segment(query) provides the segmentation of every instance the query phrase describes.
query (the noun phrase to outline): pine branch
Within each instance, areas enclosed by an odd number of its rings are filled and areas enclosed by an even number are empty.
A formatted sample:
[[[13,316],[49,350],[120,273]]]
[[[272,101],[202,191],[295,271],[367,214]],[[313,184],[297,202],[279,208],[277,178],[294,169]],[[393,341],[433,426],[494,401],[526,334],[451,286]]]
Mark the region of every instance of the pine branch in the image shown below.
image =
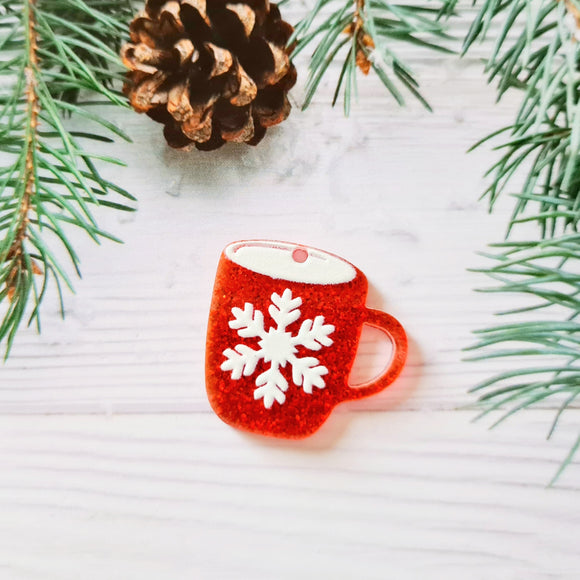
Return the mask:
[[[578,155],[580,143],[579,79],[577,74],[579,51],[574,35],[577,30],[567,25],[567,3],[552,0],[541,3],[537,12],[530,12],[526,0],[512,0],[501,5],[501,12],[507,12],[505,24],[500,33],[487,67],[491,81],[496,79],[500,98],[510,87],[523,90],[523,99],[514,123],[481,141],[478,145],[502,138],[496,149],[502,156],[488,173],[492,180],[486,192],[492,209],[500,194],[510,190],[523,174],[525,178],[523,186],[516,194],[517,198],[509,229],[523,220],[529,221],[529,205],[534,202],[538,208],[532,214],[541,226],[542,236],[551,236],[569,227],[574,227],[578,218],[576,206],[580,188],[580,159]],[[466,42],[466,50],[478,36],[483,37],[493,15],[493,2],[488,1],[471,29]],[[511,43],[507,41],[511,29],[520,23],[521,31]]]
[[[516,322],[498,325],[476,332],[479,340],[472,348],[483,352],[476,359],[507,358],[514,361],[514,370],[491,378],[476,387],[484,415],[493,410],[504,409],[504,414],[496,424],[522,410],[554,399],[560,406],[547,437],[552,435],[562,414],[576,402],[580,393],[580,325],[577,321],[580,311],[580,237],[576,232],[580,214],[580,81],[578,73],[580,58],[580,10],[577,0],[547,0],[536,2],[524,0],[484,0],[466,38],[464,52],[477,40],[485,39],[494,21],[500,22],[499,33],[486,67],[490,82],[497,83],[499,99],[509,90],[522,91],[522,101],[513,123],[495,132],[478,143],[499,142],[495,147],[501,157],[488,172],[490,184],[485,193],[492,209],[501,194],[512,193],[515,203],[507,232],[508,237],[521,223],[534,222],[538,224],[538,241],[497,243],[495,253],[489,256],[495,264],[481,270],[499,284],[484,291],[535,299],[533,304],[500,314],[521,316]],[[572,459],[579,446],[577,441],[554,477],[553,484]],[[522,313],[529,318],[521,322]],[[527,364],[518,368],[527,359]]]
[[[429,105],[419,91],[419,85],[411,70],[396,56],[393,47],[397,42],[416,45],[431,50],[448,53],[452,51],[444,45],[450,38],[445,32],[445,26],[440,17],[452,13],[453,0],[440,0],[438,9],[410,4],[393,4],[386,0],[318,0],[309,14],[297,26],[289,44],[295,43],[294,56],[299,53],[312,43],[317,41],[309,66],[309,72],[303,109],[309,106],[323,79],[334,62],[342,62],[332,101],[334,107],[342,92],[345,115],[349,114],[352,98],[357,95],[357,69],[366,76],[372,71],[399,105],[403,105],[405,101],[401,88],[405,89],[430,110]]]
[[[24,246],[32,198],[36,193],[36,183],[35,156],[37,148],[37,133],[39,109],[36,78],[36,72],[38,68],[36,26],[33,10],[36,1],[31,0],[30,5],[24,5],[24,17],[27,22],[27,29],[25,33],[25,47],[26,53],[23,73],[24,77],[24,90],[26,105],[26,122],[23,154],[22,190],[15,221],[15,232],[12,243],[8,249],[6,258],[12,263],[5,282],[8,299],[12,301],[19,285],[27,286],[26,274],[28,270],[26,263],[27,258]],[[35,263],[31,262],[33,273],[39,271]]]
[[[580,401],[580,280],[578,267],[580,258],[580,234],[575,233],[544,241],[508,242],[494,245],[500,252],[490,256],[496,264],[482,271],[500,284],[482,291],[516,295],[529,298],[527,306],[503,312],[499,315],[527,314],[528,320],[496,325],[476,332],[479,341],[468,350],[483,350],[483,354],[473,356],[471,360],[498,358],[510,358],[526,365],[492,377],[471,390],[480,394],[479,403],[483,409],[480,418],[493,411],[502,410],[502,416],[491,426],[496,426],[517,412],[553,401],[558,409],[548,432],[548,439],[553,435],[564,412]],[[574,445],[553,479],[553,484],[572,460],[578,448]]]
[[[81,229],[96,241],[103,237],[115,239],[99,228],[89,207],[102,206],[125,210],[133,209],[124,200],[133,201],[131,195],[100,175],[95,160],[119,164],[117,160],[92,153],[83,146],[88,141],[112,141],[107,132],[126,139],[125,135],[110,122],[90,110],[90,105],[80,101],[82,96],[92,94],[98,97],[97,101],[125,106],[124,97],[113,87],[120,70],[117,50],[124,36],[131,10],[129,4],[102,0],[88,4],[83,0],[0,0],[0,74],[4,80],[0,87],[0,234],[0,341],[4,341],[7,356],[23,319],[40,324],[39,310],[50,278],[54,280],[63,312],[62,286],[72,287],[70,278],[60,260],[61,246],[79,273],[79,259],[68,236],[71,227]],[[83,117],[87,129],[81,133],[71,133],[64,118],[72,114]]]

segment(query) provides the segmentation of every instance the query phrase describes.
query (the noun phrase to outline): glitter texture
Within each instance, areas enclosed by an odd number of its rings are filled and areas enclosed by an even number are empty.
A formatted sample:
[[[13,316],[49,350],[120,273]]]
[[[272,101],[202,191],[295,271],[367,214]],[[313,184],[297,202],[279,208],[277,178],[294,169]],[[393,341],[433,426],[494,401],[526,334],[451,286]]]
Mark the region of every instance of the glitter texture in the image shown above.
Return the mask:
[[[206,383],[209,400],[214,410],[221,419],[232,426],[256,433],[286,438],[300,438],[310,435],[322,425],[334,407],[341,402],[372,395],[388,386],[399,374],[405,362],[407,347],[406,335],[400,324],[388,314],[366,308],[365,303],[368,287],[366,276],[357,268],[355,278],[346,283],[330,284],[315,284],[295,282],[254,272],[233,262],[223,252],[219,263],[210,311],[206,350]],[[232,309],[243,309],[245,304],[251,304],[255,310],[267,314],[274,292],[280,296],[289,289],[294,297],[301,297],[300,316],[285,329],[295,336],[299,332],[302,321],[323,316],[326,323],[333,325],[332,344],[313,352],[302,346],[297,346],[297,357],[315,356],[328,371],[324,378],[325,386],[309,394],[292,384],[292,368],[288,365],[280,369],[291,386],[285,393],[284,405],[275,404],[268,408],[254,398],[256,375],[267,371],[270,365],[262,359],[258,361],[254,374],[233,380],[230,373],[220,368],[224,362],[224,352],[241,343],[253,348],[256,339],[242,340],[229,324],[232,319]],[[380,376],[366,385],[351,388],[347,382],[355,358],[362,327],[366,323],[386,331],[393,343],[394,354],[389,368]],[[270,242],[252,242],[263,244]]]

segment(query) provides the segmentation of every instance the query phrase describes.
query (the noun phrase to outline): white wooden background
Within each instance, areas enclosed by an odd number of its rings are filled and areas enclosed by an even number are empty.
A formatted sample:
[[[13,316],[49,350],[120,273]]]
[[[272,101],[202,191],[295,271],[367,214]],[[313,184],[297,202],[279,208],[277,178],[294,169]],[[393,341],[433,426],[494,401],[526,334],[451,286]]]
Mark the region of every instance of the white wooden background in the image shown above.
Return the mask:
[[[41,337],[32,330],[21,333],[8,362],[0,370],[0,580],[31,580],[381,579],[579,579],[580,463],[571,466],[554,489],[545,487],[576,435],[580,409],[573,409],[552,441],[543,440],[554,411],[548,409],[525,412],[495,431],[488,432],[486,423],[474,423],[467,389],[500,368],[499,363],[465,363],[461,349],[471,343],[470,331],[492,323],[499,301],[471,290],[487,281],[465,270],[482,263],[474,253],[502,237],[510,205],[507,201],[492,217],[477,199],[484,185],[482,174],[495,158],[488,150],[465,155],[471,143],[512,118],[515,100],[496,105],[494,91],[485,85],[477,52],[464,61],[403,48],[436,112],[430,115],[410,100],[408,109],[398,109],[371,78],[360,83],[360,101],[348,120],[328,105],[332,87],[323,88],[307,113],[296,107],[288,121],[272,131],[258,148],[232,146],[211,154],[174,152],[165,147],[158,126],[134,114],[117,112],[115,117],[136,143],[108,148],[130,166],[110,174],[140,198],[137,214],[102,213],[101,225],[125,239],[124,246],[79,240],[84,276],[66,302],[66,320],[61,322],[55,302],[46,301]],[[207,404],[204,383],[204,344],[207,313],[218,256],[227,242],[247,238],[272,238],[306,243],[339,254],[359,266],[372,282],[368,305],[388,310],[403,322],[411,339],[410,359],[401,379],[383,394],[337,410],[323,429],[309,440],[291,443],[245,435],[221,423]],[[358,378],[374,374],[387,347],[370,331],[365,336],[356,370]],[[458,35],[465,31],[464,20],[456,25]],[[300,102],[301,84],[292,95]]]

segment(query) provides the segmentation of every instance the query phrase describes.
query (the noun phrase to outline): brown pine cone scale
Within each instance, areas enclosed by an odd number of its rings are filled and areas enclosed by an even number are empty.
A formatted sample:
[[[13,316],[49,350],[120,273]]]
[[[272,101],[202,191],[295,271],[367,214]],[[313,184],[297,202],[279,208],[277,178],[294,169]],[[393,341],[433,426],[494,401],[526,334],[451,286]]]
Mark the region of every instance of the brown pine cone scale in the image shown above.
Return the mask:
[[[144,12],[136,16],[130,26],[130,42],[123,47],[121,56],[129,71],[124,89],[134,109],[163,124],[165,138],[171,147],[188,149],[194,146],[202,150],[216,149],[226,142],[242,142],[255,145],[263,138],[267,128],[277,124],[287,118],[291,107],[286,94],[296,82],[296,70],[289,58],[290,51],[286,46],[294,29],[281,18],[278,7],[265,0],[247,0],[237,3],[228,3],[223,0],[148,0]]]

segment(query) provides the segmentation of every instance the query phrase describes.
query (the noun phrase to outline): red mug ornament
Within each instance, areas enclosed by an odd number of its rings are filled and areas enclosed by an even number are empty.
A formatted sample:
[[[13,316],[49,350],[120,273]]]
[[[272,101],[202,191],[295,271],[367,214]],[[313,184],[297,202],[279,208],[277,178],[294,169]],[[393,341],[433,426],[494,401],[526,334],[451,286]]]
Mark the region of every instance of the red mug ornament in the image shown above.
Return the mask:
[[[375,394],[389,386],[401,372],[407,356],[407,341],[405,331],[397,320],[388,314],[365,307],[368,285],[365,275],[353,265],[337,256],[314,248],[283,242],[256,240],[235,242],[226,247],[219,262],[209,319],[206,354],[206,384],[209,400],[217,415],[225,422],[235,427],[260,434],[286,438],[303,438],[315,432],[324,422],[337,404]],[[386,332],[394,347],[390,363],[377,378],[361,386],[350,387],[348,381],[364,323]]]

